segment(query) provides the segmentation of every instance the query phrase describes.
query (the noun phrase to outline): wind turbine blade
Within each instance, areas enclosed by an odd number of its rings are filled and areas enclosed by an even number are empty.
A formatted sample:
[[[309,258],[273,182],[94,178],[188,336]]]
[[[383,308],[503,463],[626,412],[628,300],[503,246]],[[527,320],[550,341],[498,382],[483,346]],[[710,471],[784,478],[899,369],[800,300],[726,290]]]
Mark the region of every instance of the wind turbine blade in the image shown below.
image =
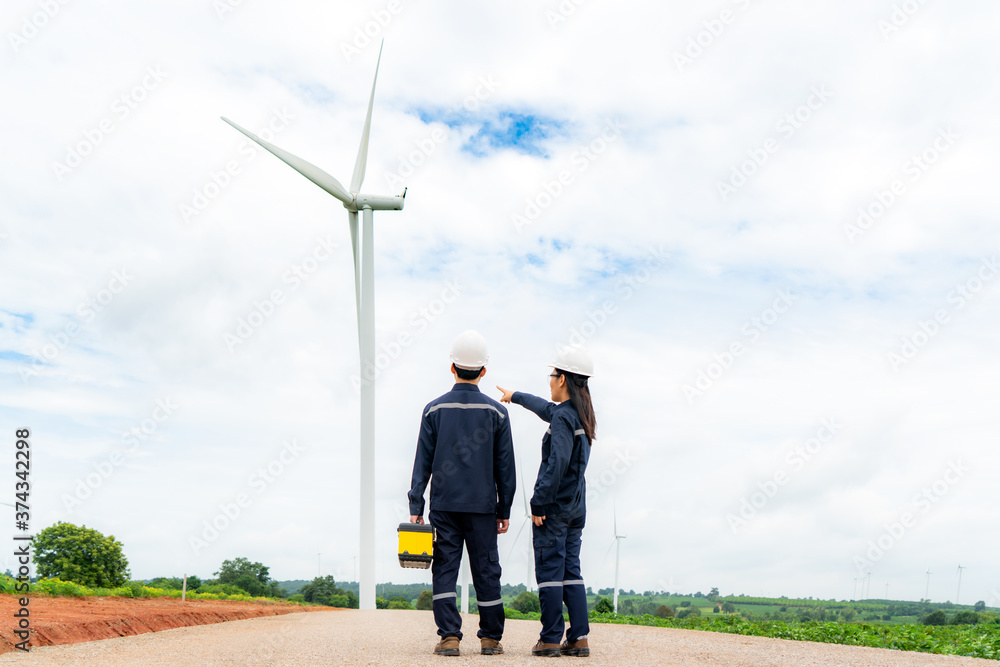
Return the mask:
[[[358,243],[358,215],[357,211],[349,211],[349,222],[352,246],[352,251],[355,273],[355,284],[356,306],[359,341],[359,347],[361,343],[361,323],[362,319],[361,306],[361,286],[360,282],[361,276],[360,270],[359,255],[360,249]]]
[[[364,179],[366,168],[373,103],[377,79],[378,69],[384,44],[383,40],[379,53],[364,127],[356,163],[351,183],[351,192],[355,194],[359,191]]]
[[[530,505],[526,493],[526,485],[524,480],[523,467],[521,476],[522,478],[522,497],[524,502],[525,510],[525,514],[526,518],[531,516]]]
[[[528,522],[527,517],[522,523],[515,537],[510,551],[508,555],[508,561],[509,561],[517,544],[519,538]]]
[[[605,556],[604,560],[602,564],[605,564],[610,553],[610,552],[614,547],[617,540],[613,539]]]
[[[324,190],[332,195],[345,204],[353,204],[353,198],[334,177],[312,164],[260,138],[226,118],[222,116],[223,120],[277,157]]]

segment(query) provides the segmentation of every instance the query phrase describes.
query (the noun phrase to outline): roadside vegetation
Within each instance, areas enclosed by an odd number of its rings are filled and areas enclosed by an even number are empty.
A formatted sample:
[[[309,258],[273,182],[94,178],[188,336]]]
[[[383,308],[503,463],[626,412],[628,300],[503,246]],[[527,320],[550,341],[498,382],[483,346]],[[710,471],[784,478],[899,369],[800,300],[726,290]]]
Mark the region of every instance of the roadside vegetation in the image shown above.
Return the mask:
[[[618,591],[618,614],[614,609],[614,589],[587,590],[591,622],[677,628],[963,656],[1000,660],[1000,613],[981,600],[973,605],[869,599],[848,601],[720,595],[716,587],[708,593],[683,594],[660,591]],[[128,563],[121,544],[112,536],[106,537],[96,530],[60,522],[36,535],[35,565],[40,578],[30,582],[30,595],[44,596],[153,598],[157,597],[181,598],[183,582],[179,576],[159,577],[146,581],[130,581]],[[224,561],[212,579],[187,576],[188,598],[252,601],[283,600],[295,604],[358,608],[358,582],[335,582],[333,576],[283,582],[273,580],[266,565],[241,557]],[[432,596],[427,584],[385,584],[377,584],[376,606],[380,609],[432,609]],[[506,618],[540,620],[538,596],[523,585],[502,585]],[[0,593],[24,595],[10,570],[0,577]],[[470,612],[478,611],[475,598],[470,601]]]

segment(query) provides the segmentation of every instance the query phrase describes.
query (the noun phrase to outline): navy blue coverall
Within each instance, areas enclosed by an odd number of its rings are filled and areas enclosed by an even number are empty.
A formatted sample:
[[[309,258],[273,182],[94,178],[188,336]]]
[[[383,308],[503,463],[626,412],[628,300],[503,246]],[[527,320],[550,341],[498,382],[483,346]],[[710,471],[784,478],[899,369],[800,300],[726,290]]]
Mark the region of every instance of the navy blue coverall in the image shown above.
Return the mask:
[[[508,520],[516,488],[514,456],[507,408],[486,396],[472,383],[456,383],[452,390],[431,402],[424,409],[408,498],[411,515],[423,516],[425,487],[431,481],[429,522],[435,528],[436,538],[432,562],[433,612],[440,636],[462,638],[461,621],[456,602],[456,585],[463,543],[467,548],[480,616],[479,638],[501,639],[505,625],[500,584],[501,571],[497,543],[497,520]]]
[[[580,565],[581,538],[586,518],[586,486],[584,474],[589,460],[591,446],[576,410],[568,400],[558,404],[522,392],[515,392],[510,400],[530,410],[551,425],[542,440],[542,459],[530,504],[532,515],[546,517],[541,526],[533,526],[533,542],[536,579],[539,590],[542,630],[539,638],[546,643],[562,643],[565,626],[562,611],[563,601],[568,609],[570,625],[565,638],[571,642],[586,638],[589,632],[586,592]]]

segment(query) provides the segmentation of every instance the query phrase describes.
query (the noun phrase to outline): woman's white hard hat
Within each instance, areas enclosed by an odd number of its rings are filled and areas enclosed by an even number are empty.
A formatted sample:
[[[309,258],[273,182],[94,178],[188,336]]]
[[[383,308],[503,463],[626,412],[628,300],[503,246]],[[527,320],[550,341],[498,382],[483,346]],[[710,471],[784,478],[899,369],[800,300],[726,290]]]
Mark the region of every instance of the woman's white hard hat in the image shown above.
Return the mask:
[[[548,366],[558,369],[587,377],[593,376],[594,367],[592,358],[588,351],[583,346],[567,346],[562,348],[557,352],[555,361]]]
[[[483,336],[474,330],[467,330],[457,337],[451,349],[450,358],[456,367],[465,370],[477,370],[485,366],[489,359],[486,342]]]

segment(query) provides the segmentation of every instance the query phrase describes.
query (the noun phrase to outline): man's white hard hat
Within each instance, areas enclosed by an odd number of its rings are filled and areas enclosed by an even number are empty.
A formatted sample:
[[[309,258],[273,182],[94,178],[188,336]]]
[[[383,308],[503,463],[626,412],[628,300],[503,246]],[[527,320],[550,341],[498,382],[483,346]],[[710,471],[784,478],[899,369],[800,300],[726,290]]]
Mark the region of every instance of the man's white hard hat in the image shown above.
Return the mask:
[[[555,361],[548,366],[558,369],[587,377],[593,376],[594,367],[592,358],[588,351],[583,346],[567,346],[562,348],[557,352]]]
[[[457,337],[451,349],[450,358],[456,367],[465,370],[477,370],[485,366],[489,359],[486,342],[483,336],[474,330],[467,330]]]

